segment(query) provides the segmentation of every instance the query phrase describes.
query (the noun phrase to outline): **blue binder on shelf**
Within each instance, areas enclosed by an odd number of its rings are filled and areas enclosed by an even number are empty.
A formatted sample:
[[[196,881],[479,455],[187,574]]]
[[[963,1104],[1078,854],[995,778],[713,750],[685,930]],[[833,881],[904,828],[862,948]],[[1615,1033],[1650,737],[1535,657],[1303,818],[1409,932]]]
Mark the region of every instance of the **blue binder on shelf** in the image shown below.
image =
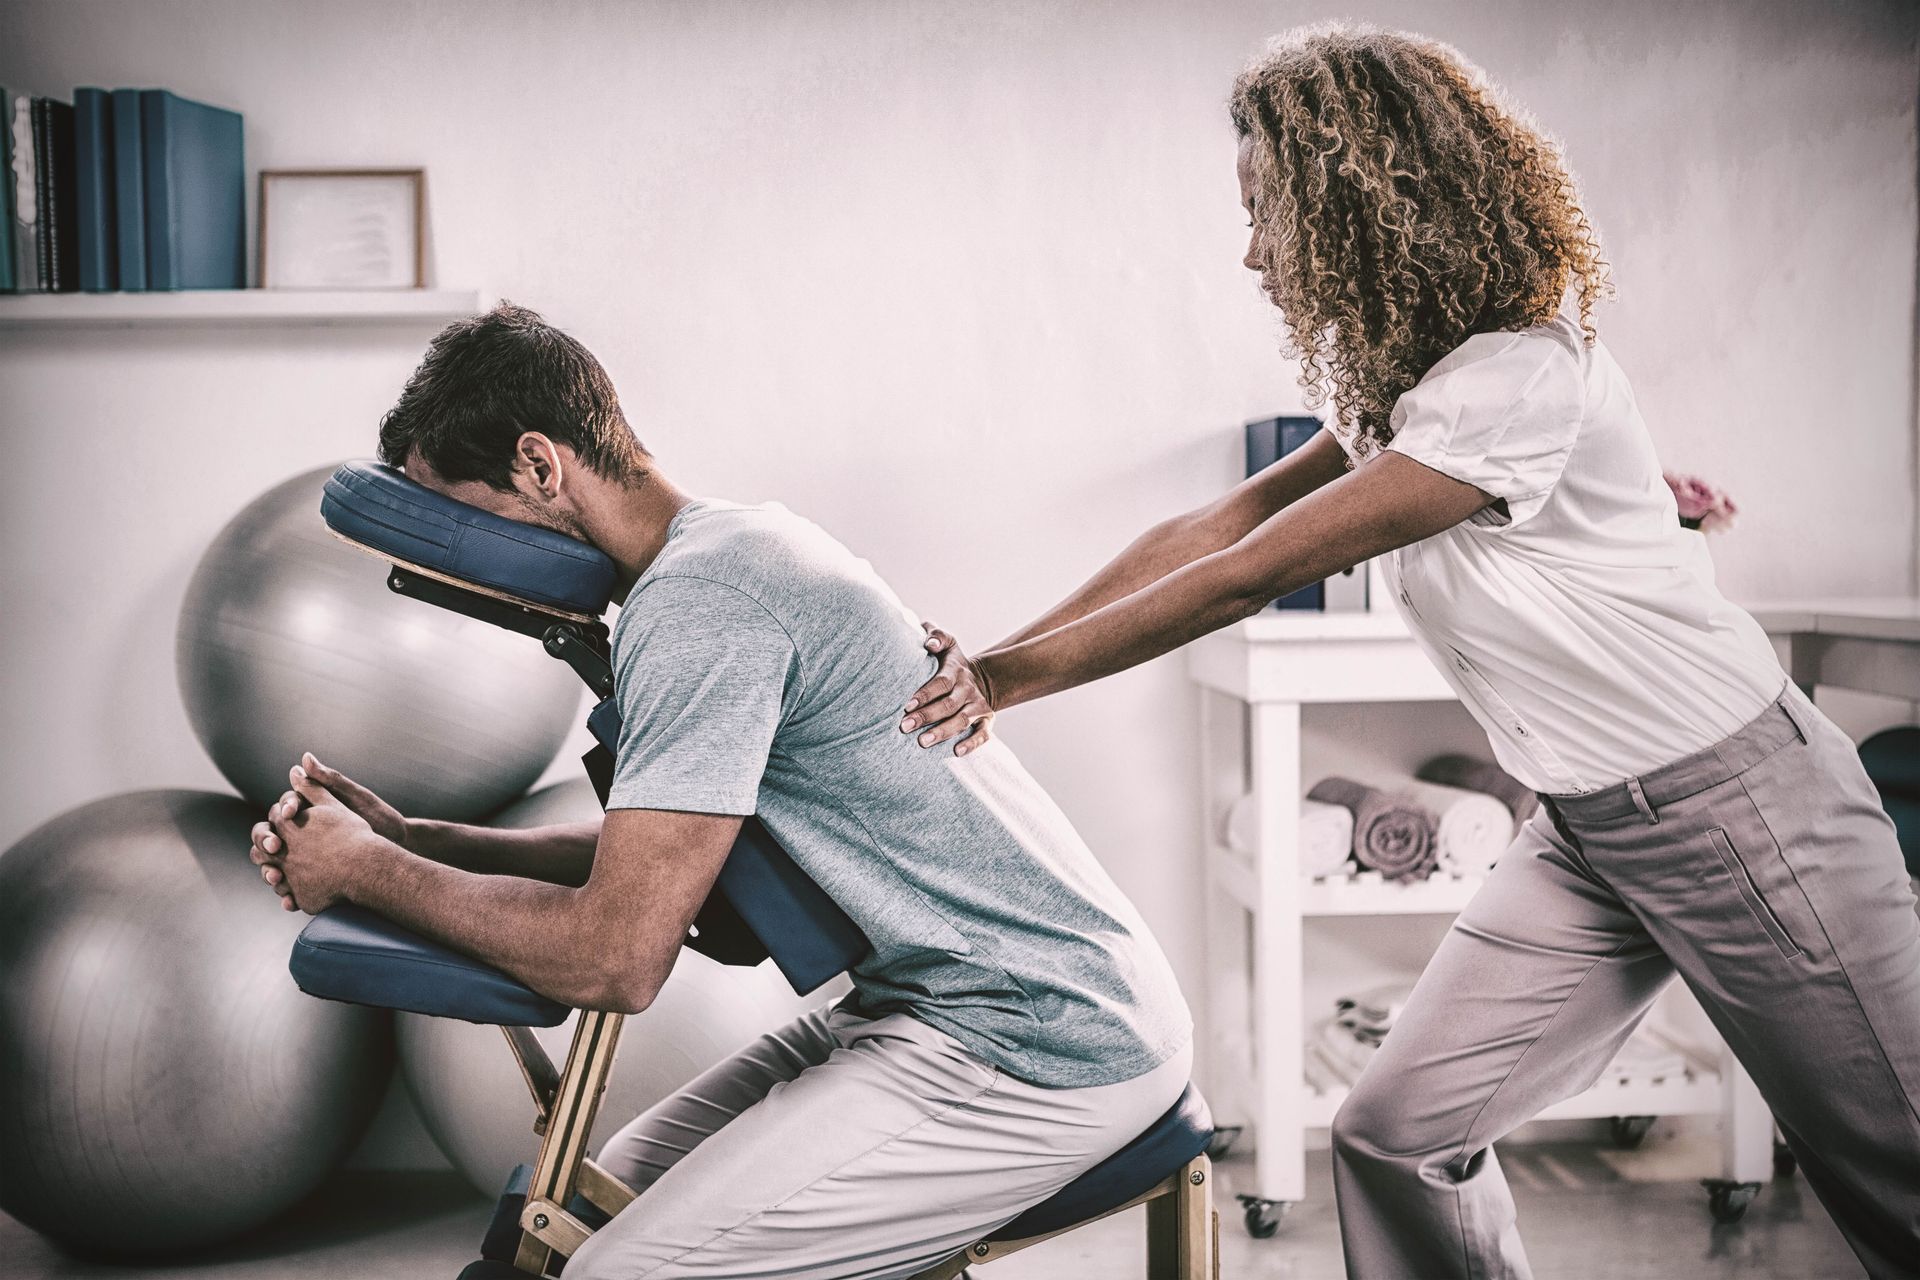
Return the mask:
[[[115,185],[114,138],[110,96],[104,89],[83,87],[74,90],[75,136],[76,224],[78,238],[79,286],[83,292],[108,292],[118,288],[117,257],[117,225],[114,210]]]
[[[161,89],[140,92],[148,289],[240,289],[245,285],[243,150],[243,122],[238,113],[186,99]]]
[[[110,96],[112,131],[114,237],[118,289],[125,291],[143,291],[147,289],[145,197],[140,89],[115,89]]]
[[[1248,423],[1245,427],[1246,459],[1246,475],[1251,477],[1307,443],[1322,427],[1321,420],[1311,416],[1282,416]],[[1323,582],[1303,587],[1275,601],[1272,607],[1284,610],[1323,611],[1326,606],[1325,586]]]

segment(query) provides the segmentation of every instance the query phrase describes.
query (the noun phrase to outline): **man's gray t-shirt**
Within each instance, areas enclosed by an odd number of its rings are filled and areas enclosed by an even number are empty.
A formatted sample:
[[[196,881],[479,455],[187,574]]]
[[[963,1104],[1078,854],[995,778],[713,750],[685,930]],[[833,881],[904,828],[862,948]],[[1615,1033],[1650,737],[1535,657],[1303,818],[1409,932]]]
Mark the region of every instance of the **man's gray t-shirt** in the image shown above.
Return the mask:
[[[1119,1083],[1157,1066],[1191,1039],[1191,1018],[1168,964],[1146,926],[1051,799],[1000,741],[956,759],[948,745],[928,750],[897,729],[906,697],[935,671],[918,623],[875,572],[822,530],[782,508],[697,501],[676,515],[663,550],[630,592],[612,635],[617,691],[624,718],[609,806],[757,816],[793,858],[863,930],[874,950],[852,975],[862,1013],[910,1012],[1016,1078],[1051,1088]]]

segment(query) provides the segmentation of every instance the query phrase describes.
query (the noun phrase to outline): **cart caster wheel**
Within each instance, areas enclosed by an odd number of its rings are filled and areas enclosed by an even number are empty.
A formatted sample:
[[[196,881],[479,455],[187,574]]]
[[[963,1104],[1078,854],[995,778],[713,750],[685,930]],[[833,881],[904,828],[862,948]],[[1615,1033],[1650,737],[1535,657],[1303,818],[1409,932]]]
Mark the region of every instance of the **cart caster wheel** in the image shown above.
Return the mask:
[[[1656,1118],[1652,1116],[1617,1116],[1610,1119],[1611,1140],[1616,1149],[1631,1150],[1640,1147],[1650,1130]]]
[[[1775,1142],[1772,1165],[1775,1176],[1784,1178],[1793,1176],[1797,1169],[1797,1159],[1791,1148],[1783,1142]]]
[[[1243,1127],[1238,1125],[1217,1127],[1206,1151],[1210,1159],[1218,1160],[1227,1156],[1243,1132]]]
[[[1761,1184],[1735,1182],[1723,1179],[1703,1179],[1702,1184],[1709,1192],[1709,1208],[1716,1222],[1723,1224],[1731,1224],[1740,1221],[1755,1197],[1761,1189]]]
[[[1244,1223],[1249,1235],[1257,1239],[1267,1239],[1274,1236],[1291,1206],[1291,1202],[1274,1201],[1243,1195],[1238,1197],[1244,1209]]]

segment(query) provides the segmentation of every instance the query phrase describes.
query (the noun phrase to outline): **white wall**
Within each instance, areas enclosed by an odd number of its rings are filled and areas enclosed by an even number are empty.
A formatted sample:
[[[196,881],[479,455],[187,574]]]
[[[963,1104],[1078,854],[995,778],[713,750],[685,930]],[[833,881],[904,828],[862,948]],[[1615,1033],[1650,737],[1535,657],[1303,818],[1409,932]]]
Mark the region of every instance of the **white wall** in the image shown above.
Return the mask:
[[[433,279],[534,305],[580,334],[610,366],[641,435],[695,491],[787,501],[869,556],[911,604],[978,645],[1032,616],[1153,519],[1209,498],[1236,477],[1241,420],[1299,406],[1291,370],[1273,355],[1277,325],[1245,275],[1224,99],[1231,75],[1266,33],[1331,11],[1292,3],[499,3],[10,0],[0,11],[0,84],[63,95],[73,84],[160,85],[246,112],[250,166],[422,165],[428,168]],[[1716,550],[1723,583],[1738,597],[1909,591],[1914,581],[1915,14],[1901,3],[1356,1],[1337,10],[1427,29],[1475,55],[1567,142],[1624,293],[1601,319],[1672,465],[1705,473],[1734,491],[1747,514]],[[429,333],[399,330],[0,332],[0,423],[4,424],[0,846],[72,803],[140,785],[218,786],[186,727],[171,676],[174,614],[195,556],[228,515],[279,477],[371,448],[373,430]],[[1176,657],[1007,717],[1004,730],[1146,910],[1185,976],[1200,972],[1193,703]]]

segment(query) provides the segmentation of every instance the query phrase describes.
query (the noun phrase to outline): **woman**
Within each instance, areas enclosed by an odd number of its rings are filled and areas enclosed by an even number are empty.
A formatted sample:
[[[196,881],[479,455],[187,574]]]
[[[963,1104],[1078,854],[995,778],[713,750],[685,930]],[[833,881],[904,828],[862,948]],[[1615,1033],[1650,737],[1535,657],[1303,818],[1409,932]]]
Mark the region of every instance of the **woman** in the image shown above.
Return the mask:
[[[1759,627],[1721,597],[1691,551],[1626,379],[1596,336],[1592,308],[1607,290],[1608,270],[1558,151],[1455,51],[1429,40],[1346,25],[1284,36],[1238,78],[1231,101],[1242,195],[1253,233],[1245,262],[1284,317],[1311,398],[1331,401],[1331,429],[1213,504],[1158,525],[1033,625],[970,660],[936,631],[941,670],[908,704],[902,729],[965,754],[988,742],[993,713],[1130,667],[1256,612],[1272,599],[1377,555],[1408,626],[1488,734],[1500,764],[1547,798],[1429,964],[1405,1013],[1333,1123],[1336,1187],[1349,1270],[1354,1277],[1523,1276],[1530,1274],[1492,1142],[1596,1078],[1676,971],[1690,986],[1765,1094],[1813,1186],[1872,1275],[1920,1275],[1920,924],[1893,833],[1851,744],[1785,677]]]

